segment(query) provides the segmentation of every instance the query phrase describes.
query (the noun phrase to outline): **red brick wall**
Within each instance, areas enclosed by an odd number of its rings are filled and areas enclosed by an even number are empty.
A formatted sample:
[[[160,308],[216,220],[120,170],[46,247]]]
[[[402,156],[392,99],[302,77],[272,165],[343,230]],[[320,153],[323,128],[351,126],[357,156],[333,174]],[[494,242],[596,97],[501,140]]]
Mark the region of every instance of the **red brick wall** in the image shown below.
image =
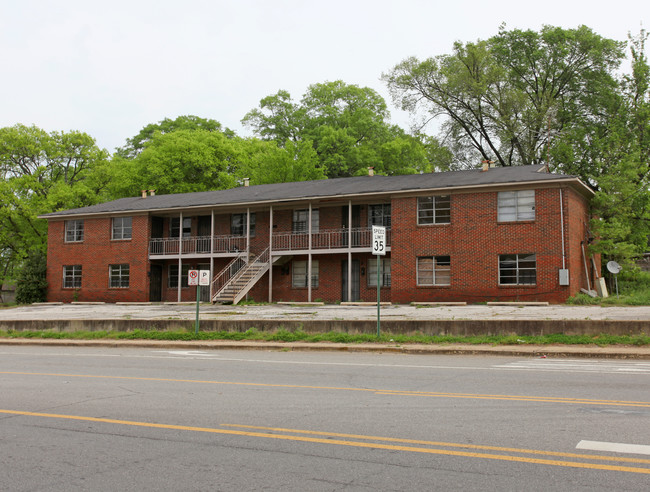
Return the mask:
[[[534,221],[497,223],[497,192],[453,194],[451,198],[451,224],[417,226],[417,201],[415,197],[394,199],[392,203],[392,294],[393,302],[404,303],[415,301],[455,301],[530,300],[562,302],[578,288],[573,278],[571,287],[560,286],[558,272],[562,265],[561,245],[559,189],[536,189],[536,217]],[[498,264],[499,254],[525,254],[536,253],[537,269],[537,281],[535,286],[500,286]],[[421,256],[432,256],[449,255],[451,259],[451,286],[416,286],[416,257]],[[586,214],[585,203],[575,199],[573,203],[574,211],[571,217],[574,222]],[[568,226],[572,233],[578,225]]]
[[[48,227],[48,266],[47,273],[49,301],[70,302],[75,300],[82,301],[104,301],[108,302],[131,301],[149,301],[148,260],[148,241],[150,225],[149,217],[140,215],[132,217],[132,240],[111,240],[112,218],[93,218],[84,220],[84,242],[72,243],[65,243],[65,220],[50,220]],[[130,288],[109,288],[109,268],[110,264],[130,264]],[[63,288],[63,265],[82,265],[82,284],[80,289],[71,289]]]

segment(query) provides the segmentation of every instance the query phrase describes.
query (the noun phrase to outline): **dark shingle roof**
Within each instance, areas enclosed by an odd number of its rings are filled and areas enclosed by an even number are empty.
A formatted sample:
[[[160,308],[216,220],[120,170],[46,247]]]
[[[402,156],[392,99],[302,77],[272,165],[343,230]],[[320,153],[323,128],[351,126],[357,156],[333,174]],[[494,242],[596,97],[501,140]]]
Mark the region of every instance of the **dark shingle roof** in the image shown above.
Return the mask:
[[[356,195],[366,195],[438,189],[475,187],[496,185],[565,180],[581,182],[574,176],[547,173],[544,165],[497,167],[484,172],[481,169],[396,176],[368,176],[287,183],[268,184],[214,191],[124,198],[92,206],[56,212],[42,215],[45,219],[61,216],[137,212],[244,204],[326,198],[327,197],[352,197]]]

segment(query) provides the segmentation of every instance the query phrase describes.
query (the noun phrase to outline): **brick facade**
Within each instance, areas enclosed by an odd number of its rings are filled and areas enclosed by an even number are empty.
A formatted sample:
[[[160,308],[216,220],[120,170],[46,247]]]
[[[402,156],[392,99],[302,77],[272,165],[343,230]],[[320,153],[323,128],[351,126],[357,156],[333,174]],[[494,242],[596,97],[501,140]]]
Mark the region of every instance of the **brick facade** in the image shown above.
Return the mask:
[[[562,302],[590,284],[593,288],[596,273],[600,268],[599,259],[583,256],[589,243],[589,195],[579,188],[565,184],[530,183],[525,186],[502,185],[469,190],[461,188],[433,194],[450,196],[450,223],[418,225],[418,196],[432,196],[424,192],[394,193],[354,200],[311,201],[312,209],[318,209],[320,234],[347,235],[349,204],[353,205],[353,228],[368,229],[371,205],[391,204],[391,249],[385,258],[391,265],[390,286],[382,287],[381,299],[395,303],[456,301],[477,302],[505,300]],[[178,271],[178,241],[170,237],[170,220],[181,212],[160,214],[153,212],[132,215],[132,238],[125,240],[111,240],[112,214],[77,217],[84,222],[84,239],[79,242],[65,242],[65,220],[54,217],[49,220],[48,265],[48,301],[149,301],[158,283],[160,301],[178,301],[192,301],[196,299],[196,287],[178,287],[170,282],[170,270]],[[377,292],[369,274],[376,269],[376,259],[368,249],[348,248],[346,243],[325,251],[322,245],[313,246],[312,262],[318,262],[318,285],[311,289],[311,299],[333,303],[347,299],[348,259],[353,260],[353,300],[376,301]],[[246,208],[230,207],[226,213],[218,209],[184,210],[183,217],[191,219],[191,232],[187,242],[183,242],[182,265],[191,269],[210,268],[210,254],[200,248],[194,238],[206,236],[210,245],[209,231],[220,237],[230,236],[232,213],[246,214]],[[269,246],[270,234],[293,237],[293,211],[309,209],[310,199],[273,207],[273,225],[269,223],[270,205],[248,209],[255,217],[255,230],[250,239],[250,253],[258,256]],[[303,241],[303,251],[274,251],[276,262],[272,268],[272,301],[309,301],[309,288],[293,286],[294,269],[308,260],[307,242]],[[500,190],[535,190],[534,216],[526,220],[502,222],[498,221],[498,199]],[[500,255],[535,255],[534,282],[503,286],[500,282]],[[433,259],[449,262],[449,282],[444,285],[418,285],[418,262]],[[246,251],[245,230],[243,237],[234,240],[232,250],[212,256],[213,276],[221,272],[240,251]],[[109,287],[109,267],[118,264],[129,264],[129,288]],[[149,243],[154,221],[158,221],[158,234],[172,246],[165,256],[150,255]],[[81,288],[63,288],[63,270],[66,265],[82,265]],[[269,299],[269,272],[248,293],[247,297],[261,302]],[[569,285],[560,285],[560,269],[569,270]],[[202,296],[209,297],[209,288]]]

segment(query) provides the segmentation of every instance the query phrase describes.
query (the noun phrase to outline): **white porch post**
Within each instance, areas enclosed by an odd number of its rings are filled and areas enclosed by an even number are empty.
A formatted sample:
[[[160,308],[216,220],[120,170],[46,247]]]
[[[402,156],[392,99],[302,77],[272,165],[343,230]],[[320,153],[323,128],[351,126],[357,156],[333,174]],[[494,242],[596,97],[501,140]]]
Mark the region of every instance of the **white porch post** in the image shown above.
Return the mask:
[[[352,230],[352,205],[351,200],[349,200],[348,207],[348,255],[347,270],[348,268],[347,277],[347,298],[348,302],[352,302],[352,241],[353,237]]]
[[[182,269],[182,250],[183,246],[182,242],[183,234],[183,214],[181,211],[179,221],[179,236],[178,269],[178,275],[177,296],[177,300],[180,304],[181,299]]]
[[[250,208],[247,208],[246,221],[246,247],[247,259],[247,263],[250,263]]]
[[[273,238],[273,207],[274,206],[270,205],[269,214],[269,274],[268,297],[268,302],[270,303],[272,302],[272,298],[273,268],[272,244]]]
[[[312,302],[312,280],[311,282],[312,274],[312,205],[310,201],[308,212],[308,264],[307,273],[308,295],[308,302]]]
[[[210,280],[211,278],[209,290],[210,302],[212,302],[213,292],[213,284],[212,279],[214,276],[214,243],[213,245],[214,239],[214,208],[211,211],[211,221],[210,244]]]

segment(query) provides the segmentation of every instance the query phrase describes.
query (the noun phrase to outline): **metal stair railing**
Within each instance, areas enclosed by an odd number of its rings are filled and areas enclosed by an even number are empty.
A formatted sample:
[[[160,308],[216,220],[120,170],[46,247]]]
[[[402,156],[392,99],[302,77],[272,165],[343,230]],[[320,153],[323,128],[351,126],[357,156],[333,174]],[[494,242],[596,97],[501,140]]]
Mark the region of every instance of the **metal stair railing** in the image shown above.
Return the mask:
[[[212,290],[213,294],[212,301],[214,302],[216,299],[229,284],[241,271],[247,264],[247,252],[242,252],[231,261],[219,274],[214,277],[212,284]]]

